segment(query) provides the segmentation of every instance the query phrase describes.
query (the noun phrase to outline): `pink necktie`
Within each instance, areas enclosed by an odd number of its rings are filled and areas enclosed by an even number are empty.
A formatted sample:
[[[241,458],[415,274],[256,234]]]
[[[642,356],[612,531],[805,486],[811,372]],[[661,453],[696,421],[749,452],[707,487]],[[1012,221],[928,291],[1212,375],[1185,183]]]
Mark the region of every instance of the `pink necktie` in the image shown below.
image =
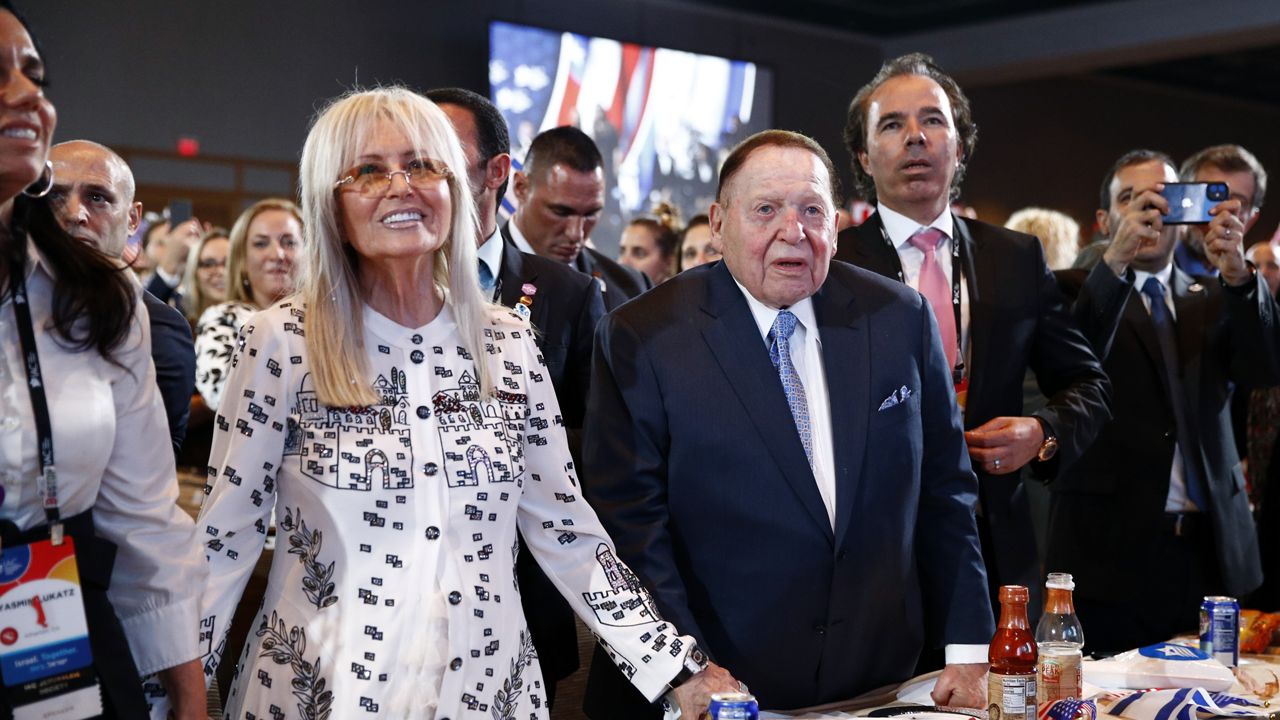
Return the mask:
[[[910,237],[909,242],[923,253],[924,259],[919,275],[918,290],[928,301],[932,308],[936,318],[942,343],[950,368],[955,368],[958,348],[957,341],[957,331],[951,295],[951,289],[946,276],[938,261],[936,252],[940,241],[946,237],[942,231],[935,228],[925,228]]]

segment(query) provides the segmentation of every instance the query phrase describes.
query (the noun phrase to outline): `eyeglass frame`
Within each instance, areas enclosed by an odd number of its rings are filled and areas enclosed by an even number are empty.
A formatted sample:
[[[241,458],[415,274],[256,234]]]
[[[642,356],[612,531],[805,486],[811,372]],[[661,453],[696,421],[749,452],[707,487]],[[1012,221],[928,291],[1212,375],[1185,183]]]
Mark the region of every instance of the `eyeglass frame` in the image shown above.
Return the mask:
[[[365,197],[377,197],[386,193],[390,188],[395,175],[404,174],[407,187],[421,188],[411,180],[412,169],[390,170],[380,175],[371,174],[386,180],[386,187],[380,192],[367,194],[358,189],[356,185],[360,178],[358,171],[361,166],[369,163],[363,163],[352,167],[342,173],[343,177],[336,181],[333,188],[335,192],[341,190],[344,185],[352,185],[352,190]],[[418,157],[408,162],[422,161],[427,166],[424,171],[428,177],[443,179],[452,186],[452,181],[455,176],[452,170],[445,162],[427,157]]]

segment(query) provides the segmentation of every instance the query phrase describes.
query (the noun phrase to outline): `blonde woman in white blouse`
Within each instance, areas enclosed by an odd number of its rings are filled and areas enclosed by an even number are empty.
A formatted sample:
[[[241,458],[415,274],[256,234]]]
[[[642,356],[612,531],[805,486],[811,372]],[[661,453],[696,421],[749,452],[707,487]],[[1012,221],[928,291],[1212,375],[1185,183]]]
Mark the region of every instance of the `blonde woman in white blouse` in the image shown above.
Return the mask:
[[[278,517],[277,546],[262,607],[228,696],[228,717],[271,717],[275,707],[287,718],[547,718],[541,673],[522,613],[514,569],[517,552],[530,551],[646,697],[657,699],[686,677],[674,696],[692,717],[704,710],[708,691],[738,687],[725,670],[706,666],[692,639],[660,619],[649,594],[615,555],[612,543],[582,496],[551,383],[525,320],[485,300],[476,274],[474,205],[467,188],[464,153],[446,116],[430,101],[401,87],[354,93],[333,103],[318,117],[304,147],[301,168],[306,263],[299,294],[249,318],[224,391],[209,467],[211,491],[198,520],[212,574],[200,625],[208,637],[207,674],[222,660],[220,649],[237,602],[261,550],[271,511]],[[529,545],[522,549],[516,539],[517,526]]]

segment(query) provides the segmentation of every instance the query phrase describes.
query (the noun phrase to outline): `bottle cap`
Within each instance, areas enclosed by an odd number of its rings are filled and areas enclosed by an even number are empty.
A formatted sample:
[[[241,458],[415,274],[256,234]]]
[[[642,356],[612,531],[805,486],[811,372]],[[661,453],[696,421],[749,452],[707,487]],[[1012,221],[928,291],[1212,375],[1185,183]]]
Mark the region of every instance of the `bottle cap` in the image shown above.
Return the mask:
[[[1029,592],[1027,587],[1018,585],[1005,585],[1000,587],[999,596],[1000,602],[1016,602],[1027,603],[1029,596]]]
[[[1072,575],[1068,573],[1049,573],[1046,582],[1046,588],[1073,591],[1075,586],[1073,580]]]

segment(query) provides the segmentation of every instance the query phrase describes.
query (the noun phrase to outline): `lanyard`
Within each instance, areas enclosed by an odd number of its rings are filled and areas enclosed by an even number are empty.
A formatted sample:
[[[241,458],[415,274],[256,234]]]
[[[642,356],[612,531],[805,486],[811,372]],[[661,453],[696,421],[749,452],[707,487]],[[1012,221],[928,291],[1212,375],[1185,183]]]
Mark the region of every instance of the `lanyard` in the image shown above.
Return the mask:
[[[961,274],[962,269],[960,243],[958,239],[951,238],[952,271],[951,276],[951,295],[956,331],[956,342],[957,346],[956,363],[953,369],[953,383],[959,385],[964,379],[966,370],[963,357],[963,337],[961,321]],[[880,229],[883,240],[889,247],[898,263],[897,279],[901,282],[906,282],[896,247],[888,235],[887,231],[881,221]]]
[[[11,292],[28,381],[28,386],[37,432],[40,469],[38,484],[46,517],[50,528],[50,537],[54,545],[61,545],[63,541],[63,527],[60,517],[57,482],[50,417],[29,306],[25,279],[26,265],[25,254],[22,261],[10,265],[17,270],[11,274]]]

